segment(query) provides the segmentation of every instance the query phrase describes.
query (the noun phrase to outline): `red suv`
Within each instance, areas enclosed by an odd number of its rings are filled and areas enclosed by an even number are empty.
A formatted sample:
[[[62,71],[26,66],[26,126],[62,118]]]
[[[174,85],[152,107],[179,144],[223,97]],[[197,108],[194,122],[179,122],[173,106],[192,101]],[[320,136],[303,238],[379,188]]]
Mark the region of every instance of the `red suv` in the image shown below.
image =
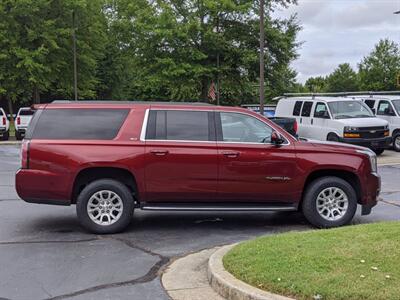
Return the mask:
[[[298,140],[264,117],[247,109],[187,103],[95,102],[74,102],[63,101],[35,107],[36,112],[31,122],[22,145],[22,164],[16,175],[16,188],[19,195],[25,202],[64,205],[76,204],[78,219],[84,227],[95,233],[114,233],[125,229],[132,218],[134,209],[150,210],[207,211],[294,211],[301,210],[309,222],[316,226],[325,228],[345,225],[352,220],[358,204],[362,205],[362,215],[369,214],[377,202],[380,186],[375,153],[365,148],[335,143]]]

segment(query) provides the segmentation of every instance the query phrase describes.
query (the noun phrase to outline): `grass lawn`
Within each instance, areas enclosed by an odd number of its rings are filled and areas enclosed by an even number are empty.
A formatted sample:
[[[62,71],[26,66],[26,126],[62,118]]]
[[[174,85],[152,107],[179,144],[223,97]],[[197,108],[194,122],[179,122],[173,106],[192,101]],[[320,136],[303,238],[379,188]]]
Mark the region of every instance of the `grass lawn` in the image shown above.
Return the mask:
[[[345,227],[328,230],[319,230],[303,232],[293,232],[272,236],[263,237],[243,243],[235,247],[224,257],[223,262],[226,269],[239,279],[261,289],[299,299],[374,299],[400,299],[400,222],[380,223]]]

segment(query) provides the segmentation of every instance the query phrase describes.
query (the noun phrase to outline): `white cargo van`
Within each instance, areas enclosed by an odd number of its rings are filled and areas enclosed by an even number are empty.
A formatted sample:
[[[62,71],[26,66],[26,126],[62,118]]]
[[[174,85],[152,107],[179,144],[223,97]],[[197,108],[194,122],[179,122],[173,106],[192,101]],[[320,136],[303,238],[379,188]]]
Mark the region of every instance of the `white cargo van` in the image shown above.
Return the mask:
[[[395,151],[400,152],[400,95],[367,95],[363,96],[356,96],[352,99],[362,99],[365,103],[365,104],[371,108],[378,118],[386,120],[389,123],[390,135],[392,138],[393,142],[392,146]]]
[[[275,115],[278,117],[292,117],[296,118],[298,125],[298,136],[304,138],[342,142],[363,146],[371,149],[380,154],[391,145],[391,139],[389,132],[388,122],[376,117],[368,106],[360,100],[342,97],[308,96],[310,97],[287,97],[280,99],[277,106]]]

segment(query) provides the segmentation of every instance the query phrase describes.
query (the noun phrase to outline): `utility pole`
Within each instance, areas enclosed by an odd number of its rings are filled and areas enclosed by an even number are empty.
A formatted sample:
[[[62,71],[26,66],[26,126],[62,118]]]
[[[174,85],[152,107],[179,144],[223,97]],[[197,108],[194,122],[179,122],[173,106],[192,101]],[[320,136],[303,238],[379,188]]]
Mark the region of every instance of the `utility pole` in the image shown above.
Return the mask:
[[[77,61],[76,42],[76,35],[75,14],[75,10],[73,10],[72,15],[72,23],[73,29],[72,33],[73,43],[73,64],[74,70],[73,74],[74,78],[74,100],[76,101],[78,100],[77,81]]]
[[[264,18],[265,14],[264,12],[265,2],[264,0],[260,0],[260,10],[259,14],[260,22],[260,60],[259,58],[260,64],[260,74],[259,78],[260,82],[259,81],[260,87],[259,85],[260,103],[260,114],[264,116],[264,103],[265,99],[264,78],[264,73],[265,63],[264,59],[265,37],[265,33],[264,22],[265,24]]]
[[[217,105],[220,105],[220,52],[218,48],[217,57]],[[220,20],[219,17],[219,13],[217,16],[217,33],[219,38],[219,31],[220,23],[219,25]]]

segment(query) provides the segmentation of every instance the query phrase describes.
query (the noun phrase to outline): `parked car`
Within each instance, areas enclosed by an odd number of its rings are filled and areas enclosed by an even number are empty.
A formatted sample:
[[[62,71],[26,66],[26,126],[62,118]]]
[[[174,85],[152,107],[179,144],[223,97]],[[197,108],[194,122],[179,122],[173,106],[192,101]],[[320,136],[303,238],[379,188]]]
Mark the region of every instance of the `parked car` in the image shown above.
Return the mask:
[[[9,121],[6,114],[3,109],[4,108],[0,108],[0,136],[2,140],[8,140],[9,138]]]
[[[27,202],[63,205],[75,204],[79,221],[88,230],[101,234],[118,232],[126,228],[131,220],[134,209],[168,211],[301,211],[312,225],[327,228],[348,224],[356,213],[357,204],[361,205],[363,215],[369,214],[376,204],[380,188],[380,177],[377,173],[376,155],[367,148],[335,143],[300,141],[266,118],[247,109],[195,104],[167,104],[127,102],[84,102],[80,101],[37,105],[35,113],[22,144],[21,157],[21,167],[16,174],[16,189],[20,197]]]
[[[389,126],[387,121],[375,117],[372,111],[360,100],[341,97],[329,97],[314,96],[310,97],[289,97],[279,100],[275,115],[278,117],[295,117],[298,124],[298,137],[346,143],[363,146],[371,149],[378,155],[391,146],[392,139],[389,133]]]
[[[25,133],[31,120],[34,113],[34,112],[31,108],[27,107],[24,107],[20,108],[17,114],[15,125],[15,135],[17,140],[22,140],[25,135]]]
[[[269,105],[265,107],[264,116],[268,118],[270,120],[275,123],[295,137],[297,137],[297,128],[298,130],[297,122],[295,118],[289,118],[275,117],[275,112],[276,106],[272,105]],[[260,113],[260,106],[255,104],[246,104],[241,106],[255,112]]]
[[[367,95],[363,96],[357,96],[352,98],[360,99],[364,101],[366,105],[370,107],[376,115],[377,117],[385,120],[389,123],[390,135],[392,138],[393,142],[392,146],[395,151],[400,152],[400,95]]]

